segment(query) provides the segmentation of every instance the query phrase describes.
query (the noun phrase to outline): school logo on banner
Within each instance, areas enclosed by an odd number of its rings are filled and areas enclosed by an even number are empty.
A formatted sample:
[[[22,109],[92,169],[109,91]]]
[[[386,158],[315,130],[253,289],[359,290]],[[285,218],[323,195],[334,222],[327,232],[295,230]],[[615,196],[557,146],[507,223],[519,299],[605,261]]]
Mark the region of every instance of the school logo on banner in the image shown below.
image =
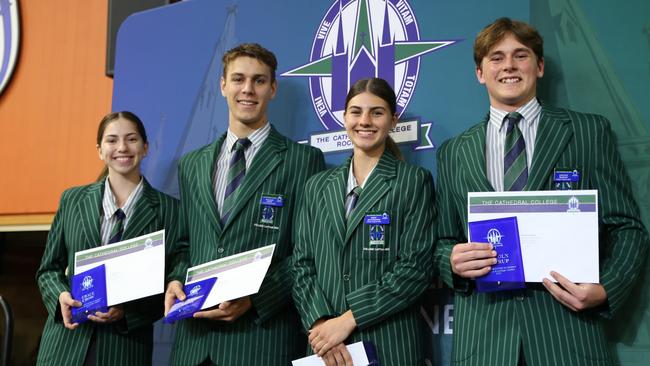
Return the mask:
[[[18,0],[0,0],[0,94],[7,85],[12,75],[17,58],[19,43],[19,21]]]
[[[420,39],[416,16],[407,0],[338,0],[332,4],[319,24],[314,37],[309,63],[285,72],[281,76],[308,77],[313,107],[325,129],[336,131],[312,135],[310,143],[326,152],[347,150],[353,148],[343,128],[343,115],[346,95],[350,87],[359,79],[377,77],[385,79],[395,90],[397,97],[397,114],[401,117],[415,92],[420,64],[420,57],[457,42],[452,40],[430,41]],[[417,143],[416,150],[434,148],[429,135],[431,123],[421,123],[418,118],[399,122],[391,134],[396,143]]]

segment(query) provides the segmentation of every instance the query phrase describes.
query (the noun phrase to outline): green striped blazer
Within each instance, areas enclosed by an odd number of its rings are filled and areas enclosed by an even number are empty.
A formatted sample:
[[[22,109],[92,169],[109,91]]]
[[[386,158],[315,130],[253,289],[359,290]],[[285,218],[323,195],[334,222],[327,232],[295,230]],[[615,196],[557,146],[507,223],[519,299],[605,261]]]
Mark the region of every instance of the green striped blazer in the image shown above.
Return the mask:
[[[271,244],[276,244],[271,265],[259,292],[251,297],[253,308],[233,323],[200,319],[186,319],[179,322],[172,354],[172,365],[195,365],[209,358],[215,365],[285,365],[304,354],[304,336],[300,332],[297,314],[291,303],[290,257],[293,249],[292,236],[292,220],[297,197],[301,195],[306,181],[313,174],[325,168],[324,157],[318,149],[290,141],[272,128],[247,172],[228,222],[221,225],[214,195],[213,171],[225,134],[215,142],[184,156],[179,163],[179,183],[181,200],[180,239],[174,249],[174,264],[168,278],[184,282],[187,268],[223,257]],[[260,203],[262,195],[283,195],[284,207],[278,207],[272,224],[261,222],[263,207]]]
[[[48,315],[41,339],[38,357],[38,365],[82,365],[91,340],[94,334],[96,344],[98,365],[142,365],[151,364],[153,330],[152,323],[162,316],[162,294],[123,304],[125,315],[124,322],[107,325],[99,325],[89,321],[82,324],[75,330],[68,330],[63,326],[58,298],[61,292],[69,291],[70,278],[73,274],[75,252],[92,248],[100,243],[100,221],[104,186],[104,182],[68,189],[63,194],[49,233],[45,250],[36,277]],[[153,189],[145,179],[141,198],[136,202],[133,215],[124,231],[123,239],[129,239],[165,228],[167,244],[176,241],[178,206],[177,200]],[[69,275],[64,274],[67,267]]]
[[[398,160],[386,150],[370,175],[346,226],[344,204],[351,157],[343,165],[316,175],[308,181],[298,218],[294,255],[294,278],[293,297],[301,316],[303,328],[308,331],[316,320],[338,316],[351,309],[358,327],[345,342],[370,341],[375,344],[381,365],[412,365],[424,363],[423,322],[419,314],[419,298],[430,282],[432,274],[435,208],[433,200],[433,182],[430,172]],[[383,242],[371,244],[371,225],[365,224],[365,215],[389,213],[390,223],[384,226]]]
[[[438,200],[440,212],[437,249],[435,255],[436,264],[445,282],[456,290],[452,362],[458,365],[516,365],[521,344],[528,366],[569,365],[573,366],[612,365],[614,361],[608,349],[602,320],[615,314],[628,295],[645,259],[648,245],[647,234],[639,218],[639,212],[632,195],[629,179],[619,156],[609,122],[601,116],[543,106],[529,178],[526,190],[552,190],[554,170],[578,170],[581,174],[579,183],[574,183],[573,189],[598,189],[599,203],[600,282],[607,292],[608,300],[606,306],[577,313],[563,306],[548,293],[541,284],[528,284],[526,290],[517,292],[475,293],[473,283],[451,274],[450,255],[453,244],[467,242],[467,192],[493,190],[486,176],[485,142],[487,119],[443,144],[438,153]]]

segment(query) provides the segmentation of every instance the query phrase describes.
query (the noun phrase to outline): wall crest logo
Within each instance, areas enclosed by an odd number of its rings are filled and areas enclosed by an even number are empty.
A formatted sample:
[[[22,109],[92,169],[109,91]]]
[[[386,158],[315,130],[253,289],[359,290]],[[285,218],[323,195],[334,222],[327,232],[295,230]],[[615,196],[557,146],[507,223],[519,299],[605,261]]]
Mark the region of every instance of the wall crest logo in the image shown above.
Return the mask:
[[[18,0],[0,0],[0,94],[8,84],[14,69],[17,59],[19,44],[19,19]]]
[[[326,130],[339,130],[343,128],[343,115],[346,96],[350,86],[359,79],[371,77],[383,78],[393,87],[397,96],[397,112],[400,117],[404,112],[414,94],[417,83],[421,56],[455,43],[455,40],[435,41],[428,41],[420,39],[419,29],[414,12],[407,0],[338,0],[332,4],[319,24],[313,41],[309,63],[285,72],[281,76],[308,77],[312,103],[315,111]],[[418,120],[399,123],[391,134],[397,143],[422,141],[432,149],[433,145],[427,135],[431,124],[420,124]],[[329,150],[320,146],[325,151],[345,150],[344,146]],[[422,126],[425,133],[421,139],[419,131]],[[332,133],[320,135],[321,139]],[[316,146],[314,139],[313,135],[311,144]],[[337,136],[333,134],[332,139],[336,140]]]

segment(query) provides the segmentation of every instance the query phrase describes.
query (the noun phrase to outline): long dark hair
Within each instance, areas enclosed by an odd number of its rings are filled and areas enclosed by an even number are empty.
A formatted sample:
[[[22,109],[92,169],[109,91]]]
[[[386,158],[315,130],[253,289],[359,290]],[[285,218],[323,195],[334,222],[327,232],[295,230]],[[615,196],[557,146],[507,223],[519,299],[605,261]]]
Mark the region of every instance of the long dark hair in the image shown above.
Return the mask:
[[[355,82],[350,89],[346,97],[345,104],[345,112],[351,99],[360,94],[367,92],[380,98],[388,104],[391,115],[393,117],[396,113],[396,95],[390,84],[383,79],[379,78],[368,78],[364,79],[361,79]],[[387,149],[400,160],[404,160],[403,156],[398,146],[392,138],[388,136],[385,144]]]
[[[138,133],[142,139],[144,144],[148,143],[146,132],[145,128],[143,123],[138,116],[133,113],[129,111],[121,111],[119,112],[112,112],[104,116],[100,122],[98,127],[97,136],[97,146],[100,146],[105,130],[110,123],[120,118],[126,119],[134,124]],[[105,165],[97,179],[97,181],[103,180],[108,174],[108,167]]]

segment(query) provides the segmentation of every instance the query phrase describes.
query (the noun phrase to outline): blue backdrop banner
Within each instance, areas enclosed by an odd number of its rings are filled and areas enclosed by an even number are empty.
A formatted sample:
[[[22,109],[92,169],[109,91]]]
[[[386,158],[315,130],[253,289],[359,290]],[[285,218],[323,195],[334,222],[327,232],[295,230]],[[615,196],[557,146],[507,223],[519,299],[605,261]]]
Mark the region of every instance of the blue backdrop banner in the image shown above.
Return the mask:
[[[545,37],[547,74],[539,94],[556,105],[605,114],[611,121],[620,138],[629,142],[622,153],[636,184],[646,184],[639,198],[646,218],[650,200],[648,164],[650,153],[639,146],[648,146],[648,104],[642,106],[650,80],[647,62],[650,37],[649,8],[643,1],[624,7],[630,12],[647,16],[625,18],[626,12],[618,10],[612,15],[630,21],[648,34],[646,41],[636,34],[645,56],[632,61],[615,53],[620,45],[608,38],[613,25],[603,22],[610,15],[606,2],[558,0],[532,1],[347,0],[226,1],[188,0],[130,16],[118,32],[114,82],[113,111],[131,110],[143,119],[150,137],[150,154],[143,164],[143,173],[156,188],[178,197],[176,166],[181,155],[209,143],[227,130],[227,105],[220,92],[221,58],[225,51],[242,42],[256,42],[273,51],[278,59],[278,93],[269,108],[270,122],[285,136],[323,149],[328,165],[336,165],[349,155],[351,146],[342,127],[342,109],[348,86],[360,77],[378,76],[389,80],[398,95],[399,124],[392,133],[408,161],[436,173],[436,146],[481,120],[488,111],[487,94],[476,78],[472,52],[473,38],[486,25],[502,15],[534,23]],[[435,280],[422,304],[422,319],[430,330],[431,351],[428,362],[432,365],[449,365],[453,328],[453,295]],[[634,346],[648,354],[650,340],[647,324],[640,336],[637,327],[617,328],[612,340],[623,360],[634,366],[644,358],[629,349]],[[167,364],[174,326],[157,326],[155,365]],[[635,325],[647,322],[647,288],[638,290],[644,295],[631,304]],[[623,77],[625,65],[639,64],[639,79]],[[583,84],[596,94],[593,98],[582,97]],[[595,73],[581,75],[580,68],[590,68]],[[647,86],[643,98],[637,82]],[[617,32],[631,31],[628,23]],[[608,44],[597,41],[603,34]]]

